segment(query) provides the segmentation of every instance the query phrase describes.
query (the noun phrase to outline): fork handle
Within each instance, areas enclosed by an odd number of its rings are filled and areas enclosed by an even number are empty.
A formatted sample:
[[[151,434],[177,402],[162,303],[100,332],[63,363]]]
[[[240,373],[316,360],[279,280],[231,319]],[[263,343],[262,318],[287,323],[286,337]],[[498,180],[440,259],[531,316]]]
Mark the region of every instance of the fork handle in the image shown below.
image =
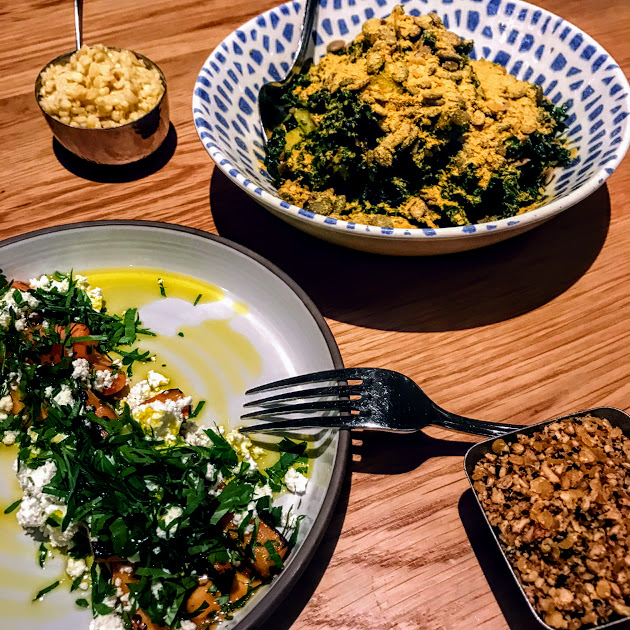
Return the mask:
[[[436,414],[431,416],[430,423],[431,424],[458,431],[480,436],[491,437],[499,437],[509,432],[522,429],[522,425],[516,425],[504,423],[487,422],[458,415],[444,409],[433,403],[433,410]]]

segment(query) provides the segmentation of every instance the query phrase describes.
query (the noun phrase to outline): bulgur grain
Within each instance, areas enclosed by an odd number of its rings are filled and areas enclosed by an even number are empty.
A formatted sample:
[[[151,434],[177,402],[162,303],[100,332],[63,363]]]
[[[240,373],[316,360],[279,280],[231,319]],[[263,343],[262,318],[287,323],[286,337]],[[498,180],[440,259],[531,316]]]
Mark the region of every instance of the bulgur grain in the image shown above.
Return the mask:
[[[42,72],[39,102],[44,111],[64,123],[74,127],[105,128],[123,125],[138,119],[153,109],[163,94],[165,88],[159,71],[154,67],[149,67],[131,51],[96,45],[82,47],[71,56],[67,63],[50,65]]]

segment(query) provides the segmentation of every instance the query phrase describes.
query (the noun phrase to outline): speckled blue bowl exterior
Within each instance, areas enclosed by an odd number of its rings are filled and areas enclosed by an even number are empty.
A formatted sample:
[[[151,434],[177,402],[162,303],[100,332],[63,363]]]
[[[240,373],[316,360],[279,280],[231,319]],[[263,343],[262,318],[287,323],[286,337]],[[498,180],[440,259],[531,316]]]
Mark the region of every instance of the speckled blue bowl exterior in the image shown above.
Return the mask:
[[[290,2],[256,17],[231,34],[212,53],[200,71],[193,95],[194,122],[202,142],[223,173],[263,206],[304,231],[349,247],[391,254],[434,254],[466,250],[495,242],[534,227],[588,196],[606,180],[623,158],[629,144],[630,91],[626,77],[608,53],[588,35],[560,17],[525,2],[499,0],[401,0],[410,15],[436,11],[449,29],[476,42],[471,57],[484,57],[498,63],[520,79],[539,84],[555,104],[568,106],[568,138],[577,155],[568,168],[556,171],[547,188],[544,205],[526,214],[485,224],[435,229],[380,228],[352,223],[318,215],[282,201],[261,164],[264,154],[257,109],[257,94],[262,83],[284,78],[298,41],[303,2]],[[326,44],[337,39],[349,40],[356,36],[366,18],[388,16],[398,0],[320,0],[316,45],[316,60],[325,54]]]

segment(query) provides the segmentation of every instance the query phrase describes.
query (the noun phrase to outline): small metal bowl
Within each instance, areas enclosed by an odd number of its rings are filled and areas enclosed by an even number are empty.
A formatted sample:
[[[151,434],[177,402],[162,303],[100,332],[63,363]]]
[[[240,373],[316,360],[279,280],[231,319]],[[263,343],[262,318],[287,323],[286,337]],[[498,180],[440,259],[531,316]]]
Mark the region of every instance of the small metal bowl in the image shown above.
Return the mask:
[[[43,72],[52,65],[65,64],[76,51],[72,51],[61,55],[49,62],[39,73],[35,83],[35,97],[43,115],[59,143],[71,152],[81,158],[98,164],[117,165],[132,163],[150,155],[162,144],[169,130],[169,114],[166,79],[162,71],[153,61],[138,53],[131,51],[149,67],[157,69],[164,86],[164,92],[155,107],[137,120],[110,128],[97,128],[75,127],[62,122],[43,110],[40,103],[40,91]],[[117,51],[122,49],[110,46]]]
[[[465,456],[464,463],[467,476],[470,483],[472,492],[505,563],[519,590],[532,613],[539,623],[541,627],[547,630],[556,630],[544,622],[527,597],[517,576],[502,547],[496,530],[490,523],[474,488],[472,475],[476,465],[487,453],[492,452],[492,445],[498,438],[492,438],[475,445],[469,449]],[[591,415],[608,420],[613,427],[619,427],[626,436],[630,438],[630,415],[618,409],[610,407],[599,407],[556,418],[533,425],[525,426],[515,431],[508,433],[501,437],[506,443],[510,444],[516,441],[519,434],[528,435],[538,432],[546,426],[554,422]],[[630,623],[630,617],[624,617],[602,624],[593,627],[593,630],[603,630]]]

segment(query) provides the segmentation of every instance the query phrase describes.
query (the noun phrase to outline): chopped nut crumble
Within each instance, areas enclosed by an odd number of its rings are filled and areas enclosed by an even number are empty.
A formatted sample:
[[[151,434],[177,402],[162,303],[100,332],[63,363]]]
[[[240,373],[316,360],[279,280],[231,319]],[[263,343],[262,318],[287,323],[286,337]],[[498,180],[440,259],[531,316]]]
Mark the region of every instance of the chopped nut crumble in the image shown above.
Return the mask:
[[[472,474],[474,488],[492,526],[497,528],[501,544],[531,603],[547,624],[555,628],[572,630],[630,615],[630,440],[607,420],[588,415],[554,422],[533,435],[518,435],[518,440],[510,445],[500,438],[493,443],[491,452],[478,462]]]

